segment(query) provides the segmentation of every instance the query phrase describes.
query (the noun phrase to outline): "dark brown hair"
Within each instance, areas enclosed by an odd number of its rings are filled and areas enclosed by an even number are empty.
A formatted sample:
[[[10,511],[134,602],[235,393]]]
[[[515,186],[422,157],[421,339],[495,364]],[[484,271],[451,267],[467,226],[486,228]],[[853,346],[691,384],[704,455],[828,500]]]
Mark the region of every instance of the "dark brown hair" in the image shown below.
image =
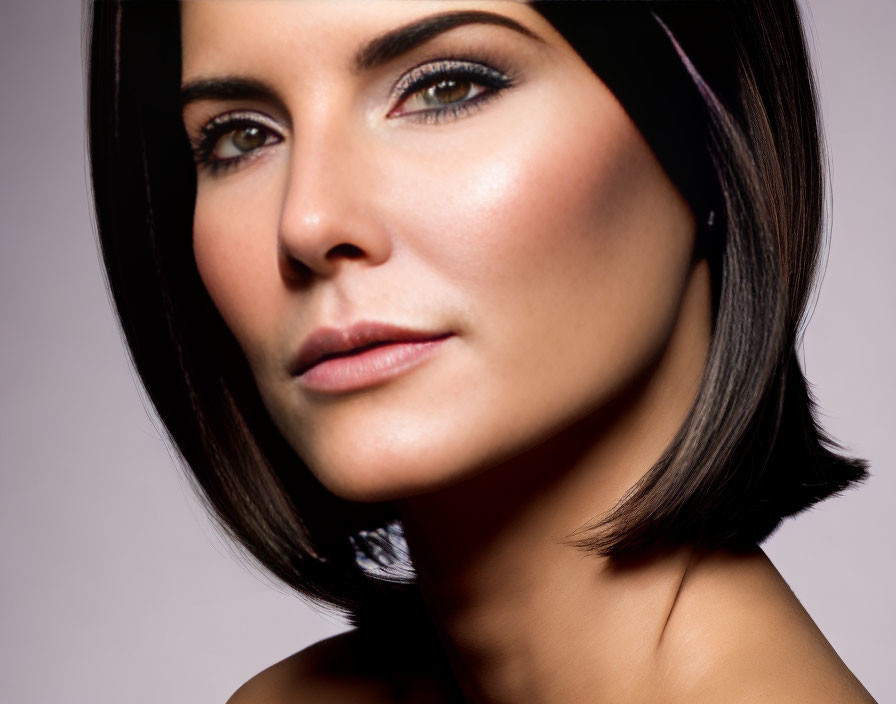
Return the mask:
[[[726,2],[684,3],[534,3],[587,61],[596,40],[586,29],[634,17],[644,17],[678,53],[699,101],[701,146],[712,169],[706,199],[714,205],[714,225],[701,234],[712,271],[715,318],[713,336],[700,390],[686,421],[659,461],[607,516],[572,541],[585,549],[620,558],[661,542],[737,547],[762,541],[786,518],[866,477],[864,462],[844,457],[815,422],[814,404],[794,350],[818,264],[823,234],[824,173],[815,92],[798,12],[794,0],[730,0]],[[200,281],[191,248],[196,169],[180,115],[180,39],[178,3],[93,1],[88,56],[90,155],[98,230],[109,283],[135,367],[155,408],[213,514],[228,533],[273,574],[304,595],[342,611],[358,623],[372,613],[415,600],[415,585],[381,576],[371,565],[387,568],[398,559],[395,520],[386,506],[349,503],[331,494],[314,477],[268,418],[246,361]],[[600,77],[603,67],[588,61]]]

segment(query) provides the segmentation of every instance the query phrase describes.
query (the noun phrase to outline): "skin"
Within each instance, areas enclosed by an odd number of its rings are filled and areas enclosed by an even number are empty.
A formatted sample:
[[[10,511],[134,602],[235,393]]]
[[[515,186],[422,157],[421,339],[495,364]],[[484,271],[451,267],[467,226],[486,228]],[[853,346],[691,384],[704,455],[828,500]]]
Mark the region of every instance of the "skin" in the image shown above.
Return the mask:
[[[209,293],[246,354],[268,410],[283,434],[328,490],[355,501],[393,501],[402,517],[415,567],[456,676],[471,702],[870,701],[760,550],[747,554],[698,554],[688,546],[625,566],[586,556],[565,541],[610,507],[658,457],[681,423],[699,387],[711,333],[710,279],[707,262],[694,256],[695,217],[617,101],[559,34],[524,2],[203,1],[182,4],[183,82],[236,76],[266,83],[269,97],[193,100],[184,108],[184,123],[194,143],[209,120],[236,109],[262,124],[264,141],[225,172],[199,167],[193,242],[197,265]],[[359,393],[319,394],[304,388],[291,369],[301,342],[318,326],[344,327],[361,319],[454,333],[425,364]],[[251,680],[231,702],[394,701],[378,673],[363,672],[364,653],[357,634],[351,633],[298,654]],[[433,123],[422,120],[420,96],[405,100],[389,93],[395,81],[418,64],[457,56],[485,61],[511,76],[513,83],[464,113]],[[378,68],[353,72],[353,52],[372,37],[438,11],[485,9],[517,21],[538,38],[498,26],[477,24],[455,28]],[[408,701],[444,701],[439,684],[421,676],[403,697]],[[214,145],[219,156],[240,153],[232,131]]]

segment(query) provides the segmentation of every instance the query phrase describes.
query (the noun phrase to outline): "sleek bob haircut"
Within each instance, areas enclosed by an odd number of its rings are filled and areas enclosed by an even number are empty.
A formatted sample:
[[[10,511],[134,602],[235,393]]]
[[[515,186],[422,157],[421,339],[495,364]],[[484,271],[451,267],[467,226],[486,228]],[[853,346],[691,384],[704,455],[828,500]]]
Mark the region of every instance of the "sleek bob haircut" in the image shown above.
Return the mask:
[[[784,519],[866,477],[865,462],[845,457],[816,424],[814,403],[795,352],[822,245],[825,189],[815,89],[795,0],[728,0],[724,2],[613,2],[534,3],[601,76],[601,68],[590,61],[590,29],[637,17],[662,30],[687,71],[700,111],[700,148],[708,157],[712,182],[705,190],[715,212],[699,234],[711,267],[715,319],[712,340],[698,395],[681,427],[660,459],[610,512],[569,540],[578,547],[618,559],[664,543],[738,548],[764,540]],[[396,520],[387,504],[357,504],[334,496],[317,481],[267,416],[245,358],[202,285],[192,252],[192,224],[196,187],[195,164],[181,120],[179,7],[171,1],[94,0],[89,25],[89,144],[97,223],[109,284],[135,366],[155,408],[212,513],[228,533],[274,575],[305,596],[341,611],[359,625],[417,603],[419,594],[412,579],[397,579],[388,570],[401,562]],[[625,83],[625,63],[616,67],[617,95]],[[634,85],[629,92],[649,92],[657,86]]]

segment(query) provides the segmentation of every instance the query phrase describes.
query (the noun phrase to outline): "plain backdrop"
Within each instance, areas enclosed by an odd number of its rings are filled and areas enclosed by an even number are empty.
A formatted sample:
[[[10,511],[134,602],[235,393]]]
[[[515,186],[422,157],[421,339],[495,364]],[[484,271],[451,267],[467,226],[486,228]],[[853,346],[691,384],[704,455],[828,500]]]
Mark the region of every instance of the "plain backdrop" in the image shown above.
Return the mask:
[[[104,290],[94,239],[85,156],[80,2],[72,0],[4,0],[0,9],[0,136],[2,164],[0,290],[0,701],[15,704],[222,703],[241,682],[267,665],[343,627],[239,563],[205,517],[143,404]],[[873,464],[868,484],[786,523],[766,545],[768,553],[844,660],[880,702],[896,701],[896,549],[894,543],[896,492],[894,423],[896,336],[896,239],[894,235],[896,70],[896,3],[891,0],[808,0],[806,8],[819,79],[832,168],[832,244],[820,295],[804,341],[805,368],[819,399],[826,428]]]

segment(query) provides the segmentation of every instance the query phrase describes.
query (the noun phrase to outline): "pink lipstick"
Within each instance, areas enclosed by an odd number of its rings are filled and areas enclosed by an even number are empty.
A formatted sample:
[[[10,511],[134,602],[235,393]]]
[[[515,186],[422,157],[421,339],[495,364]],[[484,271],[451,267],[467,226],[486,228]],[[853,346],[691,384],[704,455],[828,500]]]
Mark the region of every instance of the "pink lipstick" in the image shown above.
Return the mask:
[[[422,331],[373,322],[360,322],[346,328],[318,328],[302,344],[294,365],[294,373],[306,389],[322,393],[340,393],[364,389],[400,375],[430,358],[453,333]]]

